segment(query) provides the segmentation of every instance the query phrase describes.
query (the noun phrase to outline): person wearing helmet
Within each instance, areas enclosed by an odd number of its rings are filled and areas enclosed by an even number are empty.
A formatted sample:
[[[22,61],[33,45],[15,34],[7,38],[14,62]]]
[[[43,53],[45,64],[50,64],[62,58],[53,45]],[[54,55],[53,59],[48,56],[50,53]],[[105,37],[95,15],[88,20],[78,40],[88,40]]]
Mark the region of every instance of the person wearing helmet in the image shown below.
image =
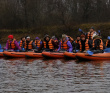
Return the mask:
[[[29,35],[28,37],[27,35],[26,40],[23,44],[22,48],[23,48],[27,51],[29,51],[33,49],[36,49],[36,47],[34,43],[33,44],[33,39],[32,41]]]
[[[21,48],[16,40],[16,39],[13,38],[13,35],[9,35],[8,38],[6,45],[6,50],[15,50],[13,51],[21,50]]]
[[[64,35],[63,33],[62,38],[60,42],[59,47],[57,51],[61,51],[59,50],[63,51],[64,50],[65,51],[72,52],[73,48],[71,42],[70,42],[65,34]]]

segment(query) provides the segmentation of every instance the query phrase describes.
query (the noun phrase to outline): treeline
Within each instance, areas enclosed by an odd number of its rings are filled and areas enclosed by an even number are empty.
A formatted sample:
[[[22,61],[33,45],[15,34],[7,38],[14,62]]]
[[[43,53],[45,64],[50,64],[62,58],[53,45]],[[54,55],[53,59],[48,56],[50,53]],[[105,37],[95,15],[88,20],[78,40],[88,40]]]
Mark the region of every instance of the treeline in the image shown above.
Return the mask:
[[[83,23],[90,23],[109,22],[110,20],[110,4],[109,0],[0,0],[0,29],[16,29],[20,28],[20,29],[24,28],[28,29],[29,28],[35,28],[45,26],[53,26],[62,25],[66,27],[66,26],[71,25],[75,25]]]

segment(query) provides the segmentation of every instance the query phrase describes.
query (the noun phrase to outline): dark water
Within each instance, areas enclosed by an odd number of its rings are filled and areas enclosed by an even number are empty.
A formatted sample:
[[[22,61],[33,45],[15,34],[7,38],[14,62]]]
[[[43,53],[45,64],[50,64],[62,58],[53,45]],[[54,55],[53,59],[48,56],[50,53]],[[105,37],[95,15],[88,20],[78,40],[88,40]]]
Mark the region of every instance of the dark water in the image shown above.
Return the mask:
[[[35,59],[5,59],[1,58],[0,61],[0,93],[110,93],[110,61],[86,62],[77,62],[73,60],[65,60],[61,59],[53,60]]]

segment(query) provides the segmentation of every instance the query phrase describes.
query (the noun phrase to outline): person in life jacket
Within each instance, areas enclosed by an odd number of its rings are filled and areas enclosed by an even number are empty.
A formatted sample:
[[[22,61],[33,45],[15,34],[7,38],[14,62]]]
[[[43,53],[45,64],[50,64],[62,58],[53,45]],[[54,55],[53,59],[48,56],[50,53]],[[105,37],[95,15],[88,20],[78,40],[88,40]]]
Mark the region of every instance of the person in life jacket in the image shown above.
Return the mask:
[[[42,45],[42,42],[40,38],[38,37],[36,37],[34,43],[37,49]]]
[[[26,41],[25,37],[22,37],[20,41],[19,42],[19,46],[22,47],[24,42]]]
[[[62,36],[62,38],[60,42],[59,47],[57,51],[64,50],[69,51],[67,52],[72,52],[73,48],[71,43],[68,39],[64,33]]]
[[[56,43],[54,43],[53,39],[51,39],[49,35],[45,35],[44,40],[42,46],[37,50],[41,51],[42,49],[46,51],[54,51],[55,49],[56,44],[55,46]]]
[[[6,45],[6,50],[21,50],[21,48],[16,40],[16,39],[13,38],[13,35],[9,35],[8,38]]]
[[[80,40],[80,36],[79,34],[76,38],[76,39],[72,45],[75,51],[76,50],[80,50],[80,47],[78,45]]]
[[[92,40],[93,40],[92,36],[93,38],[93,34],[97,33],[96,34],[98,33],[96,32],[94,27],[91,27],[89,32],[87,34],[87,39]]]
[[[96,35],[96,36],[93,37],[93,39],[92,50],[103,50],[104,48],[104,44],[102,40],[101,36]]]
[[[110,48],[110,36],[107,37],[106,46],[108,48]]]
[[[86,50],[86,51],[89,50],[89,40],[85,38],[85,35],[82,35],[81,38],[80,42],[79,40],[79,45],[77,47],[79,46],[80,50],[80,52],[82,52]]]
[[[51,39],[54,44],[54,48],[56,51],[59,47],[59,42],[57,38],[55,37],[57,36],[52,36],[52,38]]]
[[[34,49],[36,49],[36,47],[34,43],[33,44],[33,40],[30,40],[32,39],[28,36],[27,35],[26,40],[23,44],[22,48],[23,48],[27,51]]]

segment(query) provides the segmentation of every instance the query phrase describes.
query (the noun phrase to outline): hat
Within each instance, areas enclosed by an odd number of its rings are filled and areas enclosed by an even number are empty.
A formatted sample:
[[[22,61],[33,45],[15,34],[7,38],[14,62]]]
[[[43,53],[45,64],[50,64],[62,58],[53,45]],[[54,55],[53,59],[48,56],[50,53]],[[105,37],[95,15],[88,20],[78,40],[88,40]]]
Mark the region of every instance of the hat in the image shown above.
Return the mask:
[[[66,34],[62,34],[62,38],[66,38]]]
[[[101,39],[103,37],[96,35],[92,38],[95,39]]]
[[[56,37],[54,36],[52,36],[52,39],[56,39]]]
[[[27,36],[26,39],[30,38],[30,36]]]
[[[50,37],[47,33],[44,37],[44,38],[49,37]]]
[[[38,40],[41,38],[37,37],[34,39]]]
[[[93,26],[90,28],[94,30],[95,29]]]
[[[9,39],[13,39],[13,35],[9,35],[8,37]]]
[[[83,34],[82,33],[81,38],[85,38],[85,35]]]

